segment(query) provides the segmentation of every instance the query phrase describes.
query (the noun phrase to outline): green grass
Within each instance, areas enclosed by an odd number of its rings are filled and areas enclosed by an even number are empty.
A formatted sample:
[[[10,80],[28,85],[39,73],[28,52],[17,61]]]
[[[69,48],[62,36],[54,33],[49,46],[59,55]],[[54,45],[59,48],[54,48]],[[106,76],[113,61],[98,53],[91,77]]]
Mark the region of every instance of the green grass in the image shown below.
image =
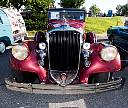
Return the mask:
[[[30,37],[34,37],[34,36],[37,31],[35,30],[31,30],[33,31],[27,31],[28,33],[29,38]]]
[[[123,24],[122,20],[121,22],[121,17],[89,17],[87,18],[86,19],[86,24],[85,31],[88,32],[92,31],[98,34],[100,34],[105,33],[110,26],[124,25]]]

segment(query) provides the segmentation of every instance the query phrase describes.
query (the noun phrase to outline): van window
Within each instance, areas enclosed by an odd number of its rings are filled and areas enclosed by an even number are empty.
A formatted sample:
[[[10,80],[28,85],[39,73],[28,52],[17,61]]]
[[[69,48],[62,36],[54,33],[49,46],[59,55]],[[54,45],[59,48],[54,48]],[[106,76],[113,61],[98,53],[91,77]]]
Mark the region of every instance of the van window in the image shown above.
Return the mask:
[[[3,22],[0,16],[0,24],[3,24]]]

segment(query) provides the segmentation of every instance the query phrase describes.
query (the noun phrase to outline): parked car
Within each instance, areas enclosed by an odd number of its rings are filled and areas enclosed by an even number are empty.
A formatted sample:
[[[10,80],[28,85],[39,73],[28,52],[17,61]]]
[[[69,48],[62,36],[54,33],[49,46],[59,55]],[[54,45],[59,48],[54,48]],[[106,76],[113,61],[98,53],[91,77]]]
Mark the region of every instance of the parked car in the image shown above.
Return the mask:
[[[128,63],[128,55],[127,57],[128,53],[128,26],[113,26],[109,28],[108,27],[107,34],[108,38],[111,43],[117,47],[121,56],[122,66],[123,69],[125,65],[126,67]]]
[[[6,50],[6,48],[7,46],[15,44],[15,42],[19,41],[20,40],[24,40],[24,37],[28,36],[27,35],[27,33],[24,21],[22,17],[19,12],[18,12],[15,10],[11,8],[6,8],[2,7],[4,8],[0,8],[0,35],[1,33],[0,38],[0,53],[4,53]]]
[[[25,41],[14,46],[11,53],[10,58],[10,65],[12,72],[12,77],[8,78],[5,80],[7,88],[12,90],[29,92],[33,93],[54,94],[75,94],[77,93],[82,94],[87,92],[90,93],[105,91],[115,89],[121,87],[123,82],[123,78],[114,78],[112,75],[113,72],[117,72],[120,70],[121,66],[120,60],[120,56],[116,47],[108,44],[102,43],[97,43],[95,35],[93,32],[85,33],[84,29],[85,25],[85,11],[81,9],[60,8],[58,9],[50,9],[48,12],[48,30],[46,33],[40,32],[36,33],[33,41]]]

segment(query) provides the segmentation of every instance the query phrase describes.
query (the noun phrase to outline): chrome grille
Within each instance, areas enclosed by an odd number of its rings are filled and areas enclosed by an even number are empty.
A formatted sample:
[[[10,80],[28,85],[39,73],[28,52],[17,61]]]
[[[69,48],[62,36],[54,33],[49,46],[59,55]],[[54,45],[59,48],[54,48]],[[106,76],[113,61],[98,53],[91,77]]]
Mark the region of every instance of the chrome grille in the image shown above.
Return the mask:
[[[50,69],[53,70],[65,71],[72,70],[77,70],[78,68],[79,61],[80,47],[80,33],[76,31],[54,31],[49,34],[49,49]]]

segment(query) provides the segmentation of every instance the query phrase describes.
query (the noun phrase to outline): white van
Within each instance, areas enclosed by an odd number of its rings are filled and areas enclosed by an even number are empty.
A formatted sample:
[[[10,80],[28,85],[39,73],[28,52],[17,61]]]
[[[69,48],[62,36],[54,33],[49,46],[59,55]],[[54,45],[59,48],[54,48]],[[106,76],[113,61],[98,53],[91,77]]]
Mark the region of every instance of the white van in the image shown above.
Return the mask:
[[[23,20],[22,16],[16,9],[12,8],[2,8],[4,7],[0,8],[0,53],[4,53],[6,49],[6,46],[11,45],[12,43],[12,45],[16,42],[20,40],[24,40],[25,39],[23,38],[27,36],[27,33],[24,20]]]

